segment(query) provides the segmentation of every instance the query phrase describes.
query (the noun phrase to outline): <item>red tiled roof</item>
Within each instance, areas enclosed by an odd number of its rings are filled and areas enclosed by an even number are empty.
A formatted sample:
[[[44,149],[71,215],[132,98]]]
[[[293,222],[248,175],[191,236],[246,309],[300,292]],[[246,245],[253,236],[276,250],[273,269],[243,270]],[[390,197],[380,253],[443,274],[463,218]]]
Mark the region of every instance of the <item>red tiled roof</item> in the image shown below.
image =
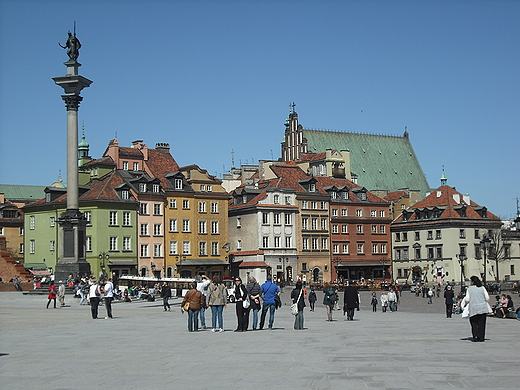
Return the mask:
[[[179,167],[177,163],[174,159],[169,152],[163,152],[156,149],[149,149],[148,152],[149,159],[146,163],[150,169],[153,176],[157,178],[161,181],[161,185],[166,189],[171,189],[171,185],[170,185],[168,180],[166,180],[165,175],[167,173],[175,172],[179,171]]]
[[[109,156],[105,156],[98,159],[93,160],[82,165],[81,167],[88,167],[92,165],[105,165],[114,166],[116,165],[112,158]]]
[[[326,157],[326,152],[322,152],[320,153],[312,153],[302,154],[300,157],[300,161],[313,161],[324,160]]]
[[[239,268],[260,268],[264,267],[266,268],[269,266],[263,261],[253,261],[249,262],[247,261],[243,261],[239,266]]]
[[[254,251],[242,251],[230,252],[231,255],[240,256],[248,256],[259,255],[263,255],[265,251],[261,250],[256,250]]]
[[[383,199],[387,201],[397,201],[403,197],[407,196],[406,192],[402,191],[391,191],[393,192],[389,192]]]
[[[140,149],[135,148],[131,147],[123,147],[119,146],[118,151],[120,156],[124,156],[143,157],[143,154]]]

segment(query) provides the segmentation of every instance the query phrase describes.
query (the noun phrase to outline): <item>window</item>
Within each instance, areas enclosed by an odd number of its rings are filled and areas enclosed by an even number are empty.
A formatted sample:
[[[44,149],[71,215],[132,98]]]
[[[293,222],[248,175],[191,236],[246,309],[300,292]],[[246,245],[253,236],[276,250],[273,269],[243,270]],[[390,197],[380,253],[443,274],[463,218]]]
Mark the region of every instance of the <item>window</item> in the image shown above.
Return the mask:
[[[237,250],[241,250],[242,248],[242,242],[241,240],[237,240]]]
[[[476,239],[480,239],[479,229],[475,229],[474,232],[474,238]]]
[[[381,253],[386,254],[387,252],[387,245],[385,244],[381,244]]]
[[[19,229],[19,235],[22,236],[24,235],[24,228],[22,225]]]
[[[315,192],[316,191],[316,187],[315,183],[311,183],[309,187],[309,191],[311,192]]]
[[[335,191],[331,191],[330,194],[331,199],[337,199],[337,192]]]
[[[91,222],[91,213],[90,211],[86,211],[85,213],[84,211],[84,216],[87,222],[87,224],[90,224]]]
[[[342,248],[343,246],[342,250],[344,254],[348,254],[349,252],[349,245],[347,244],[343,244]]]
[[[320,222],[321,222],[321,230],[327,230],[327,226],[328,222],[327,219],[323,218],[322,218]]]
[[[182,179],[178,179],[180,178],[174,180],[174,188],[177,190],[179,190],[183,188],[183,183]]]
[[[421,249],[419,248],[415,248],[415,259],[417,260],[421,259]]]
[[[264,248],[268,248],[269,246],[269,238],[268,236],[264,236],[263,238],[262,236],[262,245]]]
[[[199,256],[207,256],[207,243],[205,242],[199,242]]]
[[[301,268],[302,272],[304,271],[308,271],[308,264],[304,262],[302,263],[301,264]]]
[[[169,208],[172,209],[176,209],[177,207],[177,203],[176,199],[169,199]]]
[[[185,254],[186,255],[191,253],[190,242],[191,241],[183,241],[183,254]]]
[[[377,254],[378,252],[378,245],[376,244],[372,244],[372,252],[373,254]]]
[[[481,259],[482,257],[480,244],[477,244],[473,247],[475,247],[475,258],[477,259]]]
[[[433,231],[429,230],[428,232],[427,230],[427,238],[428,240],[432,240],[433,238]]]
[[[34,254],[35,252],[35,241],[36,240],[32,239],[30,241],[30,254]]]
[[[285,225],[292,225],[292,219],[291,214],[286,213],[285,216]]]
[[[52,240],[50,242],[50,251],[54,251],[55,249],[55,242],[56,241]]]
[[[86,239],[85,245],[86,249],[87,252],[91,252],[92,250],[92,238],[91,236],[87,236]]]
[[[237,217],[236,221],[237,223],[237,228],[241,228],[241,217]]]
[[[371,210],[371,217],[375,217],[374,218],[377,216],[376,211],[377,210]]]
[[[273,224],[276,225],[280,225],[281,223],[280,213],[273,213]]]
[[[162,215],[162,206],[161,208],[162,204],[160,203],[155,203],[154,206],[154,215]]]
[[[123,168],[121,169],[125,170],[128,170],[129,168],[128,161],[123,161]]]
[[[265,212],[263,213],[262,214],[262,224],[264,224],[265,225],[269,223],[269,214]]]
[[[109,241],[109,251],[117,251],[118,249],[118,237],[116,236],[110,236]]]
[[[421,232],[417,231],[414,233],[415,237],[415,241],[419,241],[420,239],[420,233]]]
[[[379,233],[381,234],[385,234],[386,232],[386,226],[384,225],[380,225],[379,229]]]
[[[187,199],[183,199],[183,206],[182,208],[186,210],[189,209],[190,209],[189,200]]]
[[[211,213],[216,214],[218,213],[218,203],[216,202],[212,202],[211,205]]]
[[[139,192],[146,192],[147,190],[147,184],[145,183],[139,183]]]
[[[134,171],[138,171],[139,169],[139,163],[137,162],[133,162],[133,169]]]
[[[337,217],[338,215],[338,209],[332,209],[332,215],[333,217]]]
[[[128,200],[130,198],[130,194],[128,190],[122,190],[121,193],[121,199],[126,200]]]
[[[142,225],[141,223],[140,230],[140,235],[143,236],[148,236],[148,225],[147,223],[143,223]]]
[[[280,202],[279,195],[275,195],[274,194],[273,199],[274,204],[279,204]]]
[[[366,193],[365,192],[361,192],[360,194],[359,192],[359,199],[363,201],[366,201],[367,199]]]
[[[408,241],[408,237],[407,232],[403,232],[402,235],[402,240],[404,241]]]
[[[287,205],[291,205],[292,203],[291,197],[289,196],[285,196],[285,204]]]
[[[343,191],[345,192],[342,192],[342,198],[346,200],[350,199],[349,198],[349,193],[347,191]]]
[[[434,257],[434,249],[433,247],[429,247],[428,250],[428,257],[429,259],[433,259]]]
[[[403,251],[403,259],[405,260],[409,260],[409,252],[408,248],[404,248]]]
[[[333,244],[333,252],[334,254],[338,254],[339,252],[339,244]]]
[[[358,234],[362,234],[363,232],[363,225],[357,225],[357,232]]]
[[[154,224],[154,236],[161,236],[162,234],[162,224]]]
[[[510,275],[515,275],[515,269],[514,264],[511,264],[510,267]]]
[[[333,234],[337,234],[339,230],[338,227],[338,225],[337,224],[333,224],[332,227],[332,232]]]
[[[309,248],[309,239],[307,238],[303,238],[302,245],[302,249],[304,250],[308,250]]]
[[[117,226],[117,211],[110,211],[109,222],[110,226]]]
[[[162,244],[154,244],[154,257],[162,257]]]
[[[342,233],[344,234],[348,234],[348,226],[347,224],[343,224],[342,227]]]
[[[212,221],[211,224],[211,234],[219,234],[219,222],[217,221]]]
[[[290,236],[286,236],[285,239],[285,247],[288,248],[292,248],[292,237]]]
[[[169,231],[172,232],[177,232],[177,219],[170,219],[169,222]]]
[[[465,239],[466,237],[465,233],[465,229],[459,229],[459,238],[461,239]]]
[[[190,232],[190,220],[188,219],[183,219],[182,230],[182,232]]]
[[[34,230],[35,228],[35,216],[30,216],[30,230]]]
[[[400,242],[401,240],[401,235],[398,231],[395,235],[395,240],[396,242]]]
[[[170,241],[169,246],[169,254],[172,255],[176,255],[178,252],[178,242],[176,241]]]
[[[123,226],[131,226],[131,213],[129,212],[123,212]]]
[[[308,219],[307,217],[303,217],[302,220],[302,229],[304,230],[308,230]]]
[[[308,209],[308,201],[304,200],[306,201],[302,201],[302,209]]]
[[[311,207],[313,210],[317,209],[317,203],[316,201],[312,201],[311,203]]]
[[[212,256],[218,256],[219,254],[219,243],[217,242],[212,242],[211,245],[211,252]]]
[[[131,251],[131,237],[126,237],[128,236],[124,237],[123,238],[123,251]]]
[[[207,185],[207,186],[206,189],[207,187],[207,192],[212,192],[212,185]]]
[[[50,227],[54,227],[55,225],[55,217],[50,217]]]
[[[276,248],[280,248],[281,246],[281,237],[279,236],[275,236],[274,239],[274,247]]]
[[[384,210],[380,210],[380,217],[383,218],[385,217],[385,211]]]
[[[311,229],[313,230],[317,230],[318,220],[317,218],[312,218],[311,221]]]
[[[357,247],[357,252],[358,254],[362,254],[364,253],[363,250],[363,244],[358,244]]]
[[[199,234],[207,234],[206,223],[206,221],[199,221]]]
[[[140,214],[143,215],[148,215],[148,204],[146,203],[140,203]]]
[[[206,202],[202,201],[198,203],[199,207],[199,213],[206,213]]]
[[[346,216],[348,215],[348,210],[346,209],[342,209],[341,212],[341,216],[345,217]]]
[[[436,250],[436,257],[440,259],[441,257],[442,259],[442,247],[437,247]]]
[[[377,225],[371,225],[371,232],[372,234],[376,234],[377,232]]]
[[[312,241],[312,250],[319,250],[318,242],[318,238],[312,238],[311,243]]]
[[[200,186],[200,191],[205,191],[205,186],[206,185],[202,184]]]
[[[356,212],[356,217],[362,217],[362,209],[357,209]]]
[[[328,250],[328,238],[322,238],[321,241],[321,249],[324,250]]]
[[[148,248],[148,244],[141,244],[140,255],[142,257],[148,257],[149,255]]]
[[[153,184],[152,186],[152,190],[154,193],[158,193],[160,192],[160,188],[159,184]]]

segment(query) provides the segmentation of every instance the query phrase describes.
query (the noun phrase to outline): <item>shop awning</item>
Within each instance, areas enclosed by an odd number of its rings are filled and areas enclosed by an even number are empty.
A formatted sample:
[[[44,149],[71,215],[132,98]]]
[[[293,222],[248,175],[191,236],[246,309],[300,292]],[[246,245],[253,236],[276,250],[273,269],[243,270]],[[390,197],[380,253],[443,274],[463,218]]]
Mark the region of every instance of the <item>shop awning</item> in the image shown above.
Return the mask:
[[[227,266],[230,264],[220,259],[186,259],[180,261],[176,264],[178,267],[187,266]]]

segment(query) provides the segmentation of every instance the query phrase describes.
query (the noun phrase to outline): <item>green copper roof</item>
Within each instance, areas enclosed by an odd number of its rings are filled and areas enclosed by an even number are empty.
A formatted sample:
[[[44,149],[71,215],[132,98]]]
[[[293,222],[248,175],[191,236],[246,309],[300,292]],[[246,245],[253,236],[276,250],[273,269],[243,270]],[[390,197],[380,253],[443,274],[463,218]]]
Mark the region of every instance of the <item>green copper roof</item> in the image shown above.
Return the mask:
[[[404,137],[315,130],[304,129],[302,134],[307,140],[308,152],[323,152],[328,149],[345,150],[350,151],[351,171],[358,175],[358,184],[365,187],[369,190],[386,190],[393,191],[404,188],[421,191],[422,196],[426,195],[430,188],[411,144],[406,133]]]
[[[14,201],[21,201],[26,202],[31,201],[35,201],[45,197],[44,189],[46,188],[45,186],[23,185],[16,185],[0,184],[0,193],[4,193],[7,200]]]

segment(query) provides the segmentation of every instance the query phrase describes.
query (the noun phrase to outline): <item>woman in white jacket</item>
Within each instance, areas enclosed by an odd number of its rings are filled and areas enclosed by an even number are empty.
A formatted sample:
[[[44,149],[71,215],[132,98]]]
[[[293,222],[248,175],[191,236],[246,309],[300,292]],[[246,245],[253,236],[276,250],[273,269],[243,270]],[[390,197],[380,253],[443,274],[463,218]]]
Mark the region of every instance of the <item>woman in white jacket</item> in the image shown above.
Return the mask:
[[[488,291],[483,286],[481,280],[476,276],[470,277],[471,285],[466,291],[466,295],[463,300],[463,306],[469,305],[469,317],[472,333],[472,342],[484,342],[485,338],[486,317],[490,311]]]

